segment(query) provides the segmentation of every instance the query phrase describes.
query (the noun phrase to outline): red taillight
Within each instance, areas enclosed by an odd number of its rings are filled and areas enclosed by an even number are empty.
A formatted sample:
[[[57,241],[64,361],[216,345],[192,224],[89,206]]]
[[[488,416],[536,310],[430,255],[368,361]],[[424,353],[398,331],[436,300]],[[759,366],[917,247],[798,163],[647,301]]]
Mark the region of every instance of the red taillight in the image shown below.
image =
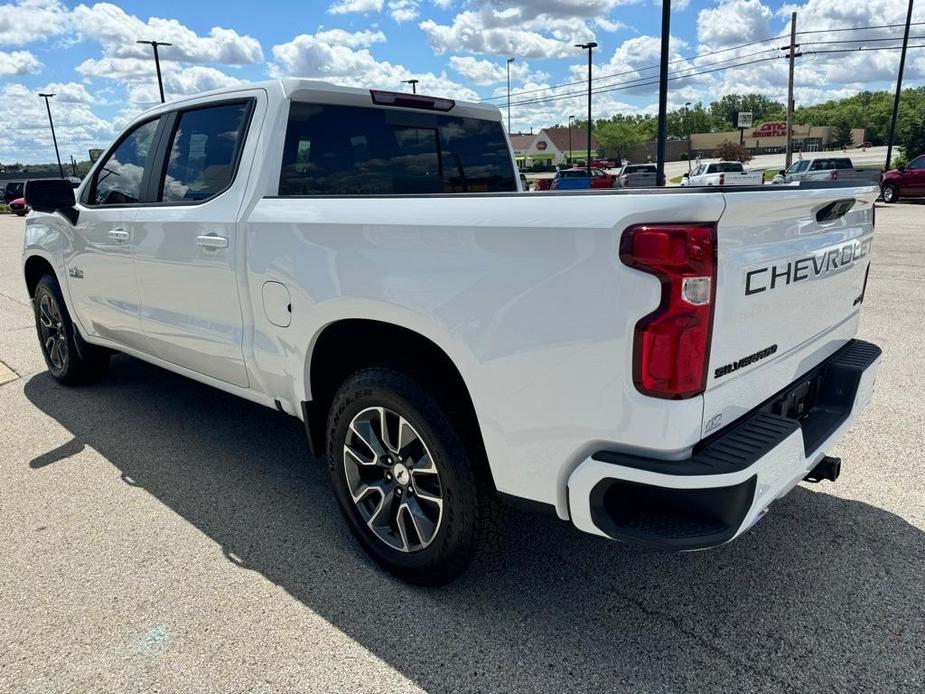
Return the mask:
[[[838,175],[837,170],[833,169],[830,173],[830,180],[834,181],[838,179]]]
[[[724,173],[720,173],[718,183],[720,186],[724,185],[725,181],[725,175]]]
[[[644,394],[656,397],[674,399],[688,398],[703,392],[706,384],[716,282],[716,226],[709,224],[673,225],[635,225],[623,232],[620,245],[620,258],[627,266],[655,275],[661,281],[662,293],[659,308],[636,323],[634,341],[633,378],[637,389]]]

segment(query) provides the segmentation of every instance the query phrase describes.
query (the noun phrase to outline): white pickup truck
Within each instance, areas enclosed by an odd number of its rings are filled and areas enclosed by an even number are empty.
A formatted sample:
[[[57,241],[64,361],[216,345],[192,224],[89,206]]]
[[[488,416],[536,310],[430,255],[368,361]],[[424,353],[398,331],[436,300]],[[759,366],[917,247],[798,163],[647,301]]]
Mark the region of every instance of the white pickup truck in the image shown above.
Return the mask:
[[[750,172],[741,162],[725,161],[700,164],[688,174],[683,174],[681,186],[750,186],[763,184],[763,171]]]
[[[102,156],[75,195],[67,181],[30,181],[23,271],[49,373],[66,386],[103,377],[112,352],[125,353],[303,420],[313,452],[327,461],[336,498],[353,534],[376,561],[405,580],[434,585],[457,576],[495,533],[505,501],[548,512],[594,535],[666,549],[687,550],[721,545],[746,532],[775,501],[803,479],[835,479],[840,462],[825,455],[870,400],[881,350],[854,338],[864,297],[874,226],[875,187],[814,186],[561,192],[540,196],[520,192],[513,157],[496,107],[425,96],[342,88],[304,80],[283,80],[224,90],[159,105],[137,118]],[[156,422],[138,422],[138,443]]]

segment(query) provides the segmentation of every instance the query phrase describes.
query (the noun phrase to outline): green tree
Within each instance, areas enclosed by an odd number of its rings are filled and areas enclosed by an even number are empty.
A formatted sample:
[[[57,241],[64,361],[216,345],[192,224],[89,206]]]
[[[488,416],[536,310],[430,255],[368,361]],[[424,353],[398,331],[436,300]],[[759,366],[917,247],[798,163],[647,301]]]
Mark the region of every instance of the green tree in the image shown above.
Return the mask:
[[[720,144],[714,152],[714,157],[718,158],[723,161],[736,161],[744,163],[752,159],[752,156],[746,148],[738,143],[727,140]]]
[[[728,94],[710,104],[710,114],[713,126],[719,130],[728,130],[736,127],[737,117],[737,112],[751,112],[755,123],[772,120],[783,120],[786,116],[786,109],[783,103],[776,102],[763,94],[751,93],[749,94]]]
[[[916,120],[911,119],[900,132],[898,139],[898,143],[902,153],[908,161],[921,154],[925,153],[925,111],[920,111]]]
[[[853,145],[853,138],[852,127],[849,121],[843,119],[834,126],[832,138],[831,142],[833,147],[838,148],[843,148]]]
[[[614,116],[610,121],[598,121],[594,131],[594,135],[598,142],[605,151],[612,153],[619,159],[633,147],[645,141],[646,137],[633,117]]]
[[[702,102],[687,108],[680,108],[667,114],[667,133],[684,139],[691,133],[697,133],[710,132],[712,125],[712,120],[708,111],[704,109]]]

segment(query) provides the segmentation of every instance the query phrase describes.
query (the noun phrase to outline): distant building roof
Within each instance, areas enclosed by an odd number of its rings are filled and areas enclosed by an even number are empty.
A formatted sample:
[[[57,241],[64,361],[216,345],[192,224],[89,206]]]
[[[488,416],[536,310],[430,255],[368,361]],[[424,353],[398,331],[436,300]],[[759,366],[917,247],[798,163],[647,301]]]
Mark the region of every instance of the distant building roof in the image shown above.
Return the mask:
[[[569,151],[569,128],[565,127],[553,127],[551,128],[546,128],[542,131],[550,139],[557,149],[563,152]],[[587,129],[575,126],[571,128],[571,149],[574,151],[585,151],[587,147]],[[599,145],[592,134],[591,146],[592,150],[599,150]]]
[[[534,133],[512,133],[509,135],[514,151],[525,151],[530,145],[537,135]]]

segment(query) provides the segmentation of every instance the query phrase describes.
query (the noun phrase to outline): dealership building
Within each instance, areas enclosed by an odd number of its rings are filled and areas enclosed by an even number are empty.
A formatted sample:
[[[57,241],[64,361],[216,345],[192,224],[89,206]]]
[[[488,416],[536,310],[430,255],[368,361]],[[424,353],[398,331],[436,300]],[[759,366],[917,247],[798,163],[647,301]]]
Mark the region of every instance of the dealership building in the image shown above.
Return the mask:
[[[753,154],[776,153],[784,152],[786,145],[786,121],[771,121],[757,124],[744,130],[741,135],[744,146]],[[835,126],[795,125],[792,129],[792,146],[794,151],[823,151],[833,147],[832,142],[836,130]],[[691,144],[692,156],[702,155],[708,158],[721,143],[728,141],[736,143],[740,141],[740,130],[732,130],[723,132],[697,133],[691,134]],[[864,142],[865,132],[863,128],[852,128],[852,146],[861,146]]]

